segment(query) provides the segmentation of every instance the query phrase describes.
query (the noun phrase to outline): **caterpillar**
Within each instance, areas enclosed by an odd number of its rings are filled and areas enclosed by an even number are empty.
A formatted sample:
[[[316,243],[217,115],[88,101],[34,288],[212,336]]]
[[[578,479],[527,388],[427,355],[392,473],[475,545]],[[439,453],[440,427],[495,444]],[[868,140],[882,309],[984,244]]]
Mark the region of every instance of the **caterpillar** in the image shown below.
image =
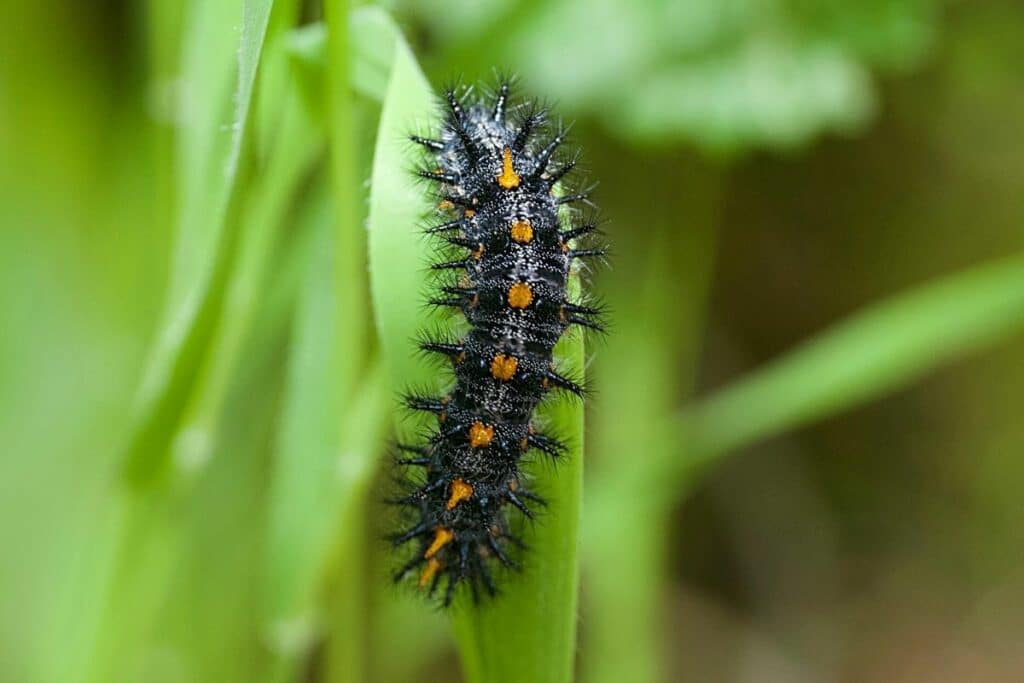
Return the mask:
[[[437,137],[410,136],[430,160],[414,172],[433,186],[442,223],[425,228],[448,255],[430,265],[441,277],[431,304],[461,311],[468,329],[462,336],[427,335],[420,340],[420,349],[450,361],[455,384],[447,395],[409,394],[404,399],[409,409],[435,414],[438,426],[420,442],[399,444],[398,466],[419,474],[405,475],[403,493],[394,500],[405,512],[402,529],[390,537],[395,547],[412,547],[411,556],[394,575],[396,582],[412,575],[418,587],[434,597],[443,581],[443,605],[448,606],[460,585],[468,586],[474,600],[497,593],[494,568],[520,569],[519,555],[526,546],[508,513],[530,519],[546,501],[530,488],[521,467],[529,453],[539,453],[556,460],[568,450],[561,440],[537,427],[535,409],[548,393],[559,390],[581,398],[584,390],[579,380],[560,373],[553,362],[554,345],[571,326],[603,331],[602,308],[571,300],[566,286],[575,261],[604,255],[604,248],[582,246],[579,239],[596,232],[597,222],[575,208],[582,204],[590,205],[588,189],[565,191],[561,185],[577,164],[578,156],[562,152],[568,128],[551,125],[548,107],[525,101],[513,103],[510,80],[502,78],[491,92],[477,97],[471,88],[445,89],[441,128]]]

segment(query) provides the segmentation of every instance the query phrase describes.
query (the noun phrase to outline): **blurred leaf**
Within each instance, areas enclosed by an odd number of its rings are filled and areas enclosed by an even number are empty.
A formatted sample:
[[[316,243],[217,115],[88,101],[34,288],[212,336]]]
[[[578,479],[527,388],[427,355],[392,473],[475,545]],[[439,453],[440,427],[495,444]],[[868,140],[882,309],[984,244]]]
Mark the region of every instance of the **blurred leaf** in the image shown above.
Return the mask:
[[[352,11],[349,22],[351,34],[350,55],[351,71],[351,87],[359,94],[378,102],[383,100],[390,72],[395,42],[399,35],[397,28],[386,13],[375,7],[365,6]],[[325,73],[327,66],[328,33],[326,25],[322,21],[297,27],[288,34],[286,48],[295,68],[303,96],[314,110],[324,114]]]
[[[655,141],[667,135],[680,135],[697,140],[706,147],[727,150],[755,143],[786,147],[807,142],[823,130],[855,130],[875,111],[876,105],[870,76],[866,68],[841,50],[829,45],[795,45],[773,38],[748,40],[744,46],[727,53],[653,70],[617,105],[615,122],[637,138]]]
[[[293,28],[285,37],[285,51],[288,55],[298,88],[299,94],[303,99],[308,110],[312,112],[318,124],[326,129],[327,120],[325,96],[325,77],[327,38],[327,27],[322,21]]]
[[[192,388],[191,394],[172,444],[173,461],[181,473],[192,473],[205,466],[211,457],[215,434],[231,379],[238,373],[241,347],[261,310],[267,278],[276,268],[281,257],[280,242],[287,229],[287,216],[322,151],[323,139],[288,81],[278,80],[279,90],[264,89],[260,92],[277,104],[275,135],[269,145],[264,171],[251,182],[251,191],[246,193],[247,205],[242,209],[243,225],[236,250],[235,263],[225,290],[220,320],[209,344],[209,350]]]
[[[645,476],[651,463],[679,457],[677,434],[660,428],[677,414],[681,396],[690,396],[700,357],[709,286],[714,269],[722,192],[722,167],[701,163],[686,167],[674,159],[672,175],[650,162],[650,194],[662,197],[649,216],[633,218],[645,224],[645,248],[617,252],[613,269],[600,275],[600,288],[615,314],[613,331],[598,346],[593,381],[595,399],[590,405],[586,499],[582,545],[585,582],[581,622],[587,655],[581,659],[581,680],[594,683],[628,680],[662,681],[666,657],[663,627],[668,614],[664,599],[666,573],[666,514],[646,493]],[[686,230],[678,229],[681,216],[685,216]]]
[[[332,294],[334,275],[330,249],[329,202],[321,189],[307,207],[307,218],[315,236],[294,322],[286,391],[270,493],[264,575],[265,623],[274,631],[270,634],[272,646],[288,655],[306,653],[285,636],[285,630],[303,627],[310,633],[314,627],[313,610],[307,602],[314,587],[318,563],[312,558],[328,541],[326,533],[337,517],[334,490],[337,486],[336,462],[340,437],[340,397],[333,373],[337,338],[335,305]]]
[[[396,44],[403,40],[400,31],[388,14],[378,9],[367,7],[354,11],[351,19],[352,35],[352,85],[359,93],[381,102],[385,97],[393,62],[396,52]]]
[[[337,637],[331,639],[326,670],[358,678],[366,655],[363,561],[352,561],[367,555],[362,532],[376,457],[382,450],[380,440],[384,417],[390,414],[392,396],[382,394],[381,373],[375,369],[363,377],[358,391],[346,385],[356,371],[362,373],[355,327],[361,325],[359,310],[340,301],[351,301],[366,273],[362,243],[361,205],[353,171],[346,169],[355,156],[353,148],[362,142],[357,129],[343,125],[344,117],[331,116],[330,124],[338,149],[341,177],[335,176],[335,208],[341,211],[337,233],[320,237],[321,251],[307,287],[304,312],[296,323],[298,344],[289,396],[272,502],[265,588],[271,641],[277,656],[276,679],[290,679],[328,620]],[[352,60],[336,68],[352,70],[352,87],[372,97],[382,97],[389,75],[391,55],[398,32],[385,12],[369,7],[352,12],[347,24],[352,35],[351,50],[341,52]],[[310,110],[322,110],[330,36],[325,24],[315,24],[291,31],[286,44]],[[332,614],[323,613],[318,598],[328,576],[345,595]],[[345,415],[339,443],[337,418]],[[337,295],[321,289],[335,283]],[[331,17],[344,20],[336,6]],[[332,88],[345,89],[336,77]],[[338,254],[338,259],[323,258],[326,253]],[[343,414],[343,406],[350,402],[352,408]],[[341,360],[351,369],[342,371]]]
[[[271,1],[193,3],[186,11],[177,156],[180,206],[166,319],[150,359],[121,471],[134,490],[116,498],[116,520],[111,523],[113,561],[92,621],[97,624],[90,666],[83,674],[94,680],[109,680],[113,671],[125,671],[144,654],[152,623],[164,603],[182,541],[180,499],[170,490],[146,496],[170,469],[171,440],[177,432],[180,451],[205,453],[212,443],[212,427],[259,288],[265,285],[261,265],[293,184],[261,196],[261,226],[241,238],[243,217],[253,217],[253,205],[245,205],[252,170],[251,120],[256,118],[252,100],[272,5]],[[207,363],[211,345],[217,348],[215,366]],[[183,432],[177,431],[191,407],[191,419]],[[231,278],[239,262],[248,275]],[[235,308],[224,316],[225,301]]]
[[[170,440],[180,422],[192,384],[203,362],[211,336],[215,333],[238,241],[241,197],[244,182],[242,160],[252,94],[272,0],[248,0],[241,2],[196,3],[187,22],[182,94],[180,164],[181,205],[176,249],[166,318],[140,392],[139,409],[124,462],[127,479],[136,485],[152,484],[168,466]],[[240,18],[243,24],[240,37],[236,29]]]
[[[335,380],[336,354],[340,351],[333,288],[335,278],[330,245],[329,205],[324,194],[319,192],[309,211],[316,228],[316,243],[307,266],[302,298],[296,320],[285,407],[271,491],[263,591],[266,635],[278,660],[279,679],[290,679],[313,645],[326,618],[318,603],[319,592],[326,577],[343,573],[343,566],[362,556],[361,548],[338,544],[353,531],[357,536],[363,527],[359,514],[364,508],[383,439],[383,429],[390,405],[379,372],[368,373],[357,405],[340,421],[341,392]],[[356,591],[362,588],[346,581],[342,584],[345,591]]]
[[[395,43],[394,56],[378,129],[371,180],[369,224],[369,248],[371,287],[376,323],[384,367],[396,392],[435,380],[437,372],[417,357],[414,336],[425,325],[425,308],[420,296],[428,286],[428,270],[424,255],[426,241],[417,228],[429,209],[425,194],[408,173],[413,151],[406,135],[429,120],[435,109],[434,95],[405,41],[400,39]],[[415,429],[406,420],[402,422],[405,430]]]
[[[336,269],[335,296],[342,349],[338,357],[336,381],[340,384],[343,404],[357,399],[354,392],[367,365],[372,336],[366,265],[367,246],[364,225],[362,184],[365,178],[358,166],[357,150],[362,134],[356,114],[352,83],[353,69],[351,57],[351,7],[348,0],[327,0],[324,4],[324,14],[328,29],[327,42],[326,102],[330,181],[335,237],[334,241]]]
[[[250,124],[252,141],[250,146],[256,164],[262,166],[272,152],[282,127],[281,123],[287,109],[286,104],[292,96],[286,94],[286,88],[295,88],[297,80],[288,49],[288,38],[300,16],[300,0],[275,0],[266,25],[263,49],[261,53],[258,77],[254,86],[253,104],[254,110]],[[309,118],[310,112],[307,108],[303,113]]]
[[[430,3],[411,3],[410,9],[431,27],[455,59],[444,66],[448,72],[480,68],[479,53],[492,54],[525,76],[534,90],[558,99],[566,108],[588,112],[604,120],[609,130],[626,138],[652,142],[673,138],[686,139],[710,150],[740,150],[753,146],[787,147],[807,141],[826,131],[845,132],[865,124],[877,107],[870,69],[907,69],[919,63],[931,45],[942,0],[867,0],[863,2],[784,0],[766,3],[759,0],[655,0],[627,3],[610,0],[557,0],[545,3],[496,3],[479,13],[439,11]]]
[[[369,613],[370,582],[365,565],[370,552],[366,533],[369,514],[373,506],[372,487],[377,469],[378,456],[384,452],[385,435],[389,432],[393,400],[381,366],[373,361],[357,391],[358,400],[354,401],[344,417],[339,455],[335,460],[337,489],[333,494],[332,505],[339,506],[332,528],[334,542],[325,546],[317,567],[328,580],[329,594],[333,594],[329,610],[331,636],[324,678],[329,681],[363,680],[368,666],[366,660],[370,656],[368,623],[373,615]]]
[[[367,237],[364,228],[363,184],[366,174],[359,166],[360,141],[364,139],[354,97],[353,12],[348,0],[328,0],[323,4],[327,28],[326,112],[330,159],[330,184],[333,209],[335,272],[334,292],[339,344],[335,377],[341,393],[342,408],[347,418],[362,415],[379,383],[366,390],[364,383],[380,376],[366,377],[373,340],[372,316],[367,269]],[[365,678],[367,668],[369,595],[364,558],[368,555],[365,536],[369,486],[374,471],[371,445],[364,445],[363,450],[341,451],[339,465],[347,480],[343,501],[345,506],[337,547],[341,556],[335,566],[336,585],[344,592],[344,599],[333,601],[332,626],[338,636],[330,640],[326,660],[326,674],[330,679],[359,680]],[[376,430],[365,423],[347,423],[352,434],[343,433],[343,437],[376,436]],[[391,22],[380,9],[368,8],[364,12],[377,13],[383,22]]]
[[[685,442],[691,443],[695,459],[677,458],[664,463],[654,479],[666,495],[673,497],[681,490],[693,467],[755,442],[850,409],[915,381],[940,365],[980,349],[1024,328],[1024,257],[1019,256],[988,264],[935,281],[877,304],[809,340],[799,348],[700,401],[683,416]]]

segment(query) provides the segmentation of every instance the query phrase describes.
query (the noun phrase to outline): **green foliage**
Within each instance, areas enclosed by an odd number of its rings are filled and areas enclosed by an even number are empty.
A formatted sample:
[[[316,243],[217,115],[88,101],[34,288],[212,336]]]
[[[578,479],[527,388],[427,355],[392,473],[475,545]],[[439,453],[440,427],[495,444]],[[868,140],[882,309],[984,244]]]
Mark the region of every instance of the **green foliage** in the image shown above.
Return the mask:
[[[244,188],[248,171],[244,157],[252,94],[270,12],[270,2],[199,4],[190,15],[183,61],[184,83],[188,103],[179,113],[184,125],[180,141],[179,181],[181,201],[176,249],[165,324],[141,390],[140,413],[125,460],[126,475],[137,485],[147,485],[170,468],[171,449],[176,448],[177,465],[185,469],[209,457],[211,424],[224,390],[225,375],[230,371],[245,320],[224,322],[222,336],[215,345],[221,350],[215,363],[204,365],[211,337],[219,331],[230,275],[238,252]],[[240,296],[245,298],[254,285],[245,276],[259,277],[260,254],[256,253],[241,278]],[[243,319],[252,307],[252,296],[233,307]],[[266,243],[265,229],[250,234],[249,242]],[[244,18],[240,40],[233,39],[240,15]],[[207,390],[193,394],[193,383],[207,384]]]
[[[398,23],[383,9],[327,0],[320,11],[293,0],[149,1],[131,28],[142,37],[101,58],[58,18],[58,3],[27,3],[0,49],[5,107],[0,107],[0,154],[24,165],[0,170],[0,308],[7,333],[0,340],[0,531],[13,562],[1,563],[0,679],[16,681],[420,680],[448,670],[443,648],[455,648],[469,682],[571,681],[618,681],[667,679],[670,654],[662,646],[676,511],[716,463],[743,447],[862,406],[1017,333],[1024,325],[1024,274],[1018,237],[982,233],[991,260],[878,300],[707,396],[693,396],[729,183],[740,182],[719,153],[803,145],[830,131],[860,132],[878,108],[877,76],[905,74],[924,61],[939,34],[940,0],[616,2],[589,0],[406,3]],[[389,585],[378,492],[389,443],[418,426],[398,408],[397,392],[445,380],[414,352],[415,332],[450,323],[422,306],[427,241],[416,231],[428,206],[409,172],[412,152],[404,134],[431,123],[442,76],[487,77],[496,63],[522,74],[526,90],[558,97],[560,114],[581,116],[582,151],[608,176],[597,197],[612,207],[613,269],[572,287],[605,292],[613,312],[610,338],[585,349],[582,335],[569,335],[556,350],[561,363],[580,376],[593,357],[589,431],[584,441],[584,406],[571,400],[544,406],[544,417],[573,447],[565,462],[535,470],[551,504],[531,533],[527,571],[506,581],[501,598],[478,608],[462,601],[444,618]],[[991,187],[1013,183],[1014,155],[992,131],[973,131],[1003,156],[995,173],[979,150],[940,148],[936,167],[963,161]],[[965,70],[984,70],[1004,92],[1016,71],[994,69],[976,38]],[[712,155],[696,159],[678,141]]]
[[[514,64],[534,88],[556,98],[567,107],[599,116],[609,132],[646,143],[679,137],[713,150],[739,151],[752,146],[786,147],[804,143],[825,131],[851,131],[862,127],[877,108],[870,68],[905,69],[919,62],[933,41],[940,0],[873,0],[869,2],[825,2],[734,0],[715,2],[615,2],[611,0],[558,0],[546,3],[461,3],[456,11],[443,11],[439,2],[409,3],[432,28],[456,58],[446,68],[476,67],[471,56],[486,50],[497,63]]]
[[[791,430],[898,389],[940,365],[986,346],[1024,327],[1024,260],[1019,256],[991,263],[925,285],[876,305],[837,324],[771,364],[702,400],[681,418],[693,450],[701,460],[713,458],[762,439]],[[686,475],[681,472],[689,465],[667,464],[662,479],[665,497],[673,497]]]

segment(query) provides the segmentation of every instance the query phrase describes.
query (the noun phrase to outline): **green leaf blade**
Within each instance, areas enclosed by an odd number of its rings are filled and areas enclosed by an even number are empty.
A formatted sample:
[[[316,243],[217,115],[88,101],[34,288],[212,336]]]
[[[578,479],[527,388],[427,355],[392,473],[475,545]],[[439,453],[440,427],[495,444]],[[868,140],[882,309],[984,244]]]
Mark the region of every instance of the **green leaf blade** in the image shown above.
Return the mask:
[[[424,259],[425,240],[417,228],[429,208],[425,195],[416,185],[408,172],[411,150],[406,136],[434,111],[435,100],[433,92],[404,40],[396,40],[377,136],[371,181],[369,225],[369,252],[372,299],[382,358],[393,389],[396,393],[416,384],[430,381],[436,374],[416,357],[414,335],[428,323],[421,297],[428,284],[427,264]]]
[[[709,459],[759,440],[848,409],[909,383],[937,367],[1024,327],[1024,257],[1018,256],[988,264],[930,283],[869,308],[813,338],[794,351],[699,403],[686,417],[701,456]]]
[[[182,113],[183,125],[179,148],[181,174],[178,178],[181,195],[174,262],[166,316],[140,391],[139,408],[124,458],[126,480],[138,487],[152,485],[168,469],[171,445],[212,338],[216,333],[239,242],[241,208],[245,174],[242,167],[252,96],[273,0],[247,0],[243,2],[199,3],[192,8],[183,61],[186,94]],[[241,33],[235,28],[242,19]]]

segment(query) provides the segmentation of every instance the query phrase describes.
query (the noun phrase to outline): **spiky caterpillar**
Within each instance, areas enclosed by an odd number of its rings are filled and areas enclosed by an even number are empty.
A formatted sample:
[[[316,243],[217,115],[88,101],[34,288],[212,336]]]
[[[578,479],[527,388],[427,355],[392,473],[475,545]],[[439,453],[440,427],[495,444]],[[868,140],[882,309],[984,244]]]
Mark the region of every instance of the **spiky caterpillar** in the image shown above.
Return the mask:
[[[422,470],[425,475],[408,482],[409,490],[396,501],[407,509],[408,525],[392,537],[396,546],[413,545],[413,554],[394,578],[416,575],[418,586],[433,595],[444,579],[443,603],[448,606],[459,584],[468,584],[475,600],[482,590],[492,596],[496,591],[493,564],[517,568],[516,552],[526,546],[513,530],[506,512],[513,509],[530,519],[533,505],[546,502],[526,487],[520,467],[526,453],[537,450],[556,460],[566,449],[558,439],[537,429],[532,418],[539,403],[552,389],[582,395],[580,383],[557,372],[552,357],[555,344],[571,325],[601,330],[600,309],[571,301],[566,287],[574,260],[602,254],[602,249],[577,248],[577,239],[595,230],[594,223],[561,220],[560,206],[587,201],[587,192],[555,193],[556,184],[572,170],[576,161],[559,153],[566,131],[546,134],[547,110],[538,106],[510,104],[510,84],[503,80],[488,100],[450,89],[444,94],[447,107],[438,139],[411,136],[434,157],[417,175],[437,184],[438,207],[447,220],[426,230],[457,251],[456,257],[432,264],[433,269],[455,275],[440,285],[433,304],[462,310],[469,328],[462,338],[423,340],[421,349],[450,358],[456,380],[453,389],[445,396],[408,395],[408,407],[437,415],[438,427],[422,444],[404,444],[400,466]]]

